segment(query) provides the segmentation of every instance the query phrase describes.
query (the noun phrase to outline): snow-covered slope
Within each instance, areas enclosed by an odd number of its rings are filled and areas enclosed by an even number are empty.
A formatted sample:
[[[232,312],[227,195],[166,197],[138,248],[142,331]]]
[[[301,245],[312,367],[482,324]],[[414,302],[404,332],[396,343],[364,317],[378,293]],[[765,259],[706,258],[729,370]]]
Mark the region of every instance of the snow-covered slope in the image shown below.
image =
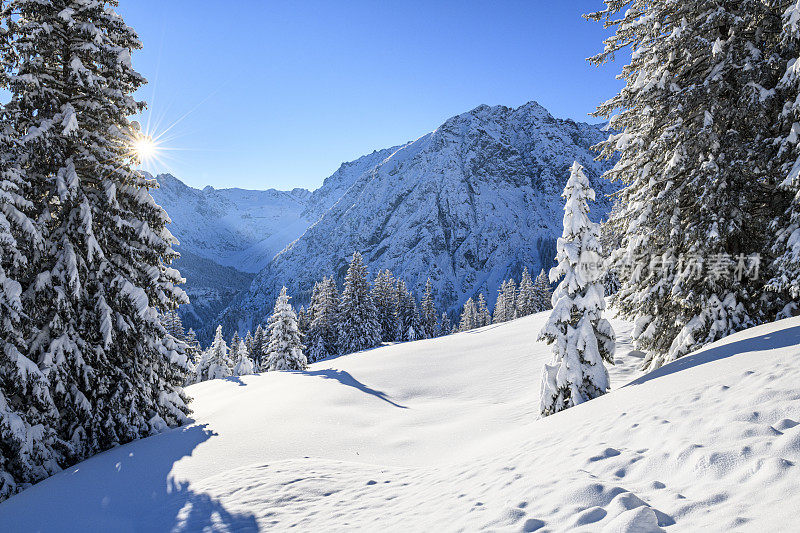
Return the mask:
[[[43,482],[0,504],[0,523],[6,531],[254,531],[261,529],[316,531],[471,531],[484,529],[510,531],[792,531],[800,501],[797,466],[800,458],[800,318],[788,319],[735,334],[645,376],[635,377],[640,354],[630,351],[627,323],[612,320],[619,336],[617,366],[611,369],[612,393],[541,421],[536,418],[540,368],[549,357],[548,347],[534,340],[546,316],[540,314],[452,336],[380,348],[311,365],[307,372],[275,373],[202,383],[188,388],[193,397],[196,423],[103,453]]]
[[[335,274],[341,283],[352,251],[361,251],[373,274],[379,269],[389,268],[418,294],[430,276],[441,308],[453,310],[481,290],[492,303],[499,283],[512,274],[518,278],[524,264],[536,272],[552,262],[555,238],[560,235],[564,204],[560,196],[574,159],[582,163],[599,196],[593,214],[598,218],[608,210],[611,185],[600,178],[606,163],[596,162],[590,147],[605,137],[599,127],[555,118],[534,101],[518,108],[482,106],[450,119],[433,132],[393,151],[376,152],[369,161],[343,176],[333,175],[314,196],[329,200],[342,194],[313,226],[266,265],[243,296],[232,303],[222,322],[228,328],[248,329],[266,317],[281,286],[286,285],[298,304],[308,300],[313,283],[324,275]]]

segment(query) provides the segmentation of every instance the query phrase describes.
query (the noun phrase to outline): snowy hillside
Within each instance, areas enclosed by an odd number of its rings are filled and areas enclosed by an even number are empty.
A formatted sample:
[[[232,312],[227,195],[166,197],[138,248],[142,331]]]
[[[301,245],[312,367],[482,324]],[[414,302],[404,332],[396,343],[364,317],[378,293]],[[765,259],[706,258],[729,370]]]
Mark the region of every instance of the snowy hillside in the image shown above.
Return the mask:
[[[447,337],[380,348],[311,365],[307,372],[281,372],[201,383],[187,389],[194,396],[195,424],[107,451],[43,482],[0,504],[0,523],[6,531],[253,531],[264,529],[318,531],[366,530],[639,531],[787,531],[794,522],[800,500],[796,471],[800,456],[800,317],[742,331],[643,377],[634,369],[641,355],[630,350],[627,324],[613,320],[619,339],[611,394],[541,420],[536,420],[541,365],[549,359],[549,348],[534,340],[547,314],[538,315]]]
[[[335,275],[341,283],[349,256],[355,251],[361,251],[373,274],[388,267],[418,295],[428,277],[432,279],[440,307],[453,310],[481,290],[491,302],[501,281],[512,275],[518,277],[524,264],[537,273],[541,267],[549,267],[554,255],[555,237],[561,233],[563,206],[560,196],[573,160],[582,163],[599,196],[593,214],[599,218],[610,206],[605,194],[614,189],[599,177],[607,165],[596,161],[590,147],[606,137],[599,127],[554,118],[535,101],[518,108],[482,106],[450,119],[433,132],[399,148],[379,162],[385,151],[372,154],[377,166],[359,165],[355,172],[335,173],[312,198],[332,198],[327,189],[342,195],[298,240],[276,256],[257,276],[250,288],[232,303],[222,320],[228,331],[236,325],[241,331],[264,319],[282,285],[286,285],[298,304],[308,300],[313,283],[326,275]]]

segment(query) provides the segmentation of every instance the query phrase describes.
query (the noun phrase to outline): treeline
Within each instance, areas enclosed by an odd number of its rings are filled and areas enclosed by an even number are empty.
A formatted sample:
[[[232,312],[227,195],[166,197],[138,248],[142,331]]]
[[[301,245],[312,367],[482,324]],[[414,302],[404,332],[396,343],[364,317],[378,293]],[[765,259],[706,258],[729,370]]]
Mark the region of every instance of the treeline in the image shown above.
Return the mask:
[[[467,300],[457,324],[453,325],[446,311],[438,314],[432,283],[428,280],[421,300],[417,299],[404,281],[395,277],[390,270],[381,270],[369,283],[367,267],[360,253],[354,252],[340,293],[333,277],[325,277],[314,285],[308,307],[303,306],[296,312],[288,302],[290,298],[283,289],[268,323],[246,333],[243,340],[236,331],[228,343],[224,340],[221,325],[217,329],[214,339],[208,349],[202,350],[192,328],[185,332],[176,310],[163,314],[164,326],[172,336],[185,342],[192,369],[186,384],[196,383],[207,380],[280,369],[301,370],[309,363],[378,346],[383,343],[411,341],[436,337],[510,320],[551,308],[551,290],[544,271],[533,282],[525,266],[518,286],[513,278],[504,281],[498,291],[493,314],[489,311],[484,294]]]

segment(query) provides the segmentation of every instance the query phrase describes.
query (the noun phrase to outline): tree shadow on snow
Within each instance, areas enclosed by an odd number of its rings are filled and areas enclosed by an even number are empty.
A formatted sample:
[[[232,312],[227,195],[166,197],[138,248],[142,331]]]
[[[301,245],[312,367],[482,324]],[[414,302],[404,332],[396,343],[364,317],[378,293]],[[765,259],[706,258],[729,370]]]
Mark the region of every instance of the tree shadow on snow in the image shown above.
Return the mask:
[[[318,376],[327,379],[332,379],[338,381],[342,384],[356,389],[360,391],[376,397],[396,407],[403,409],[407,409],[407,407],[390,400],[386,393],[371,388],[359,381],[346,371],[334,369],[325,369],[321,370],[310,370],[302,373],[313,376]]]
[[[239,376],[234,376],[230,377],[224,378],[224,380],[230,382],[235,383],[242,387],[247,386],[247,384],[243,382]]]
[[[174,464],[182,458],[190,456],[197,446],[216,435],[204,425],[191,425],[174,429],[158,435],[109,450],[80,463],[24,491],[0,505],[0,522],[4,531],[118,531],[168,531],[181,532],[208,530],[259,531],[254,514],[228,511],[221,502],[207,494],[193,491],[188,483],[175,480],[170,474]]]
[[[796,345],[800,348],[800,326],[793,326],[755,337],[744,339],[708,349],[682,357],[631,382],[625,386],[638,385],[654,379],[678,372],[700,365],[746,352],[783,348]]]

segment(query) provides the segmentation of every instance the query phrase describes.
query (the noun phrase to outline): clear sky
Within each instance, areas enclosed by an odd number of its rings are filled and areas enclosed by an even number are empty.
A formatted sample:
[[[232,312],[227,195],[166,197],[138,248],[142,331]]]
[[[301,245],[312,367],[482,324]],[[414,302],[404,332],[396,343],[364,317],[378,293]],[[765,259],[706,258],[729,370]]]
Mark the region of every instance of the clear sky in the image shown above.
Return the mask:
[[[172,173],[194,187],[315,188],[342,163],[372,151],[412,140],[436,128],[447,118],[482,104],[516,106],[535,99],[557,117],[596,122],[586,115],[619,88],[618,65],[592,67],[584,59],[600,50],[605,33],[600,24],[583,20],[580,14],[603,8],[601,0],[384,1],[159,0],[120,0],[119,12],[138,33],[145,47],[134,56],[134,67],[150,80],[138,95],[150,103],[151,125],[162,131],[171,125],[163,143],[172,150],[147,170]]]

